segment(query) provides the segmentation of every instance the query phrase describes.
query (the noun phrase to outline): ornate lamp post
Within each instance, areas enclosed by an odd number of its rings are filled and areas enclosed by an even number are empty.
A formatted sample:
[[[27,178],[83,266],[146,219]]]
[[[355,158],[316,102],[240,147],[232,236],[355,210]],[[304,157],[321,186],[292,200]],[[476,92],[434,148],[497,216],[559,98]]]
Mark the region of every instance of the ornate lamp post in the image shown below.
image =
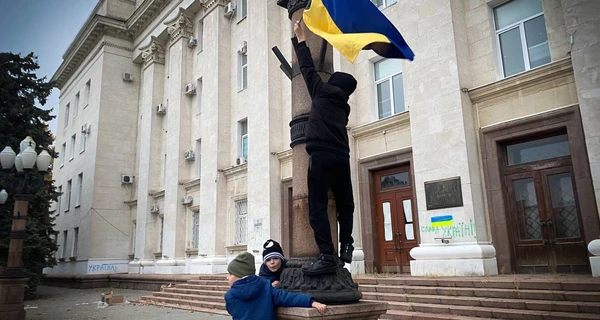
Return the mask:
[[[14,198],[15,202],[14,207],[7,266],[5,270],[0,274],[0,319],[13,320],[25,320],[25,313],[23,306],[24,289],[27,281],[22,258],[23,250],[23,244],[26,234],[26,221],[29,203],[32,197],[29,188],[31,170],[36,166],[38,171],[46,172],[52,160],[51,156],[45,149],[38,155],[35,150],[36,145],[33,139],[28,135],[20,144],[20,151],[17,155],[9,145],[0,154],[0,164],[4,170],[9,170],[15,167],[18,173],[22,173],[22,185],[16,187]],[[0,192],[0,205],[5,204],[8,198],[8,192],[3,188]]]

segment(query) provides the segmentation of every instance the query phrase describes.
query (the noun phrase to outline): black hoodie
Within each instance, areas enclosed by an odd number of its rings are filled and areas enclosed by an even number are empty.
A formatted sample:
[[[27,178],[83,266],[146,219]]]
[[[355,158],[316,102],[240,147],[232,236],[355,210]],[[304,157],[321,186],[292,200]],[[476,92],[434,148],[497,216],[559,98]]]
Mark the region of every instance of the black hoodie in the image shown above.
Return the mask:
[[[306,149],[308,153],[318,150],[327,151],[342,155],[349,156],[349,145],[346,127],[350,110],[348,103],[349,96],[354,92],[357,83],[353,76],[342,72],[335,72],[328,82],[324,82],[318,74],[315,69],[310,50],[304,41],[296,45],[296,52],[301,72],[306,83],[312,102],[305,138],[306,144]]]

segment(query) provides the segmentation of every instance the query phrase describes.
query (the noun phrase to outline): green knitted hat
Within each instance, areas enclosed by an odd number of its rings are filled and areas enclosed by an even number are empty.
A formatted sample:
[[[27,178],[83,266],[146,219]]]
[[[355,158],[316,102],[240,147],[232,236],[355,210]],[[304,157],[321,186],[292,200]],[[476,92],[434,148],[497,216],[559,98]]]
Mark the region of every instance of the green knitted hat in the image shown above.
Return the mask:
[[[245,252],[240,254],[233,260],[229,264],[227,270],[229,273],[234,275],[240,278],[242,278],[246,276],[251,275],[256,273],[255,262],[255,258],[250,252]]]

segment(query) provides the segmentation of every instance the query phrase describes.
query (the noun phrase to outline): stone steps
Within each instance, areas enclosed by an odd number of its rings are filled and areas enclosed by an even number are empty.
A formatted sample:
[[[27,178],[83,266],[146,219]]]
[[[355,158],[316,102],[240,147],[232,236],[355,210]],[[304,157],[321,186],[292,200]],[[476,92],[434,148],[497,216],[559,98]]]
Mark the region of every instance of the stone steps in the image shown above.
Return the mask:
[[[489,308],[485,307],[462,306],[405,302],[388,302],[391,310],[426,313],[433,314],[448,314],[457,316],[478,317],[497,319],[536,320],[565,320],[592,319],[596,320],[599,318],[598,314],[565,312],[555,312],[528,310],[514,309]]]
[[[396,286],[392,285],[360,285],[359,287],[361,292],[366,293],[371,292],[397,294],[426,295],[455,296],[478,297],[514,299],[547,300],[570,301],[593,302],[600,302],[600,285],[598,292],[578,291],[539,290],[494,289],[480,288],[440,287],[420,286],[400,285]]]
[[[370,300],[392,302],[406,302],[436,304],[462,306],[466,306],[509,309],[516,309],[546,311],[551,311],[600,314],[600,303],[594,302],[564,301],[540,300],[512,299],[492,298],[447,296],[429,295],[396,294],[390,293],[383,293],[363,292],[363,299]]]
[[[195,312],[199,312],[211,314],[216,314],[228,316],[228,311],[214,308],[208,308],[198,307],[193,305],[187,304],[180,304],[179,302],[175,301],[171,303],[149,300],[144,300],[142,296],[142,300],[134,303],[140,305],[151,305],[159,307],[163,307],[170,308],[187,310]]]
[[[364,300],[389,302],[389,310],[381,319],[404,320],[408,319],[421,320],[427,319],[474,320],[504,319],[525,320],[533,320],[600,319],[600,279],[581,276],[539,276],[518,275],[481,278],[426,278],[402,276],[398,277],[375,277],[361,276],[356,279]],[[177,284],[141,298],[141,303],[210,313],[227,314],[223,297],[229,286],[224,275],[202,276],[189,280],[184,284]]]

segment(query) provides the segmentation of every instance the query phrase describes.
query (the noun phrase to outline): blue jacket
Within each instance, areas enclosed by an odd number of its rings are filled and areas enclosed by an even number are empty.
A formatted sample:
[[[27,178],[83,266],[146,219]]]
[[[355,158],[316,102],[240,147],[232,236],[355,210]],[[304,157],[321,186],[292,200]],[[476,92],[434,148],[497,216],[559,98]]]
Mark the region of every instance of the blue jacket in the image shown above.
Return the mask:
[[[237,280],[225,295],[226,307],[227,310],[234,320],[276,320],[274,306],[295,307],[311,307],[313,300],[310,296],[299,293],[289,293],[271,286],[271,282],[266,279],[262,279],[255,275],[251,275],[245,278]]]

